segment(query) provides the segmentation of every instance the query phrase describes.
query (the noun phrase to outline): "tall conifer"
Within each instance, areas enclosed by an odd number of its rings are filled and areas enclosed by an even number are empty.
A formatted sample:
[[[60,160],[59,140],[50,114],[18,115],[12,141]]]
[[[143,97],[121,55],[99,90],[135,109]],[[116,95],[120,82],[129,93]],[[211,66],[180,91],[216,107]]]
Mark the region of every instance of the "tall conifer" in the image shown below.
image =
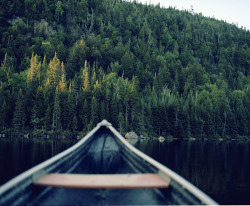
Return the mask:
[[[16,105],[14,113],[13,125],[16,130],[23,130],[25,126],[26,116],[25,111],[24,107],[25,108],[24,96],[21,88],[18,93],[16,104]]]

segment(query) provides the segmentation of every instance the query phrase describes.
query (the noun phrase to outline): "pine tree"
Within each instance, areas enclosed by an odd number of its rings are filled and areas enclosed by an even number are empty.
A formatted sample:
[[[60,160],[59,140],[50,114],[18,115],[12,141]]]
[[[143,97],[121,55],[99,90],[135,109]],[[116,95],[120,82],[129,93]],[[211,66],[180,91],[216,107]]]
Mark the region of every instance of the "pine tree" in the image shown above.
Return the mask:
[[[39,62],[38,57],[36,53],[35,57],[33,53],[30,61],[30,66],[28,70],[27,79],[28,86],[33,83],[34,85],[34,83],[39,84],[41,83],[42,73],[42,65],[40,61]]]
[[[60,99],[59,94],[60,93],[56,92],[54,103],[53,114],[53,120],[52,127],[54,131],[58,132],[62,130],[61,118],[61,114],[62,110],[61,112]]]
[[[24,130],[25,126],[26,118],[25,109],[24,109],[25,107],[24,96],[21,88],[18,93],[16,104],[15,110],[14,113],[13,125],[14,127],[17,131],[20,130]]]
[[[133,53],[131,52],[126,52],[123,56],[121,60],[122,71],[124,72],[125,77],[130,78],[128,79],[132,79],[133,75],[134,75],[136,66],[135,64],[136,60],[135,62],[135,57]]]
[[[99,110],[98,103],[95,97],[93,95],[91,102],[91,120],[93,123],[93,125],[96,125],[98,123],[99,117],[98,118]]]
[[[73,78],[74,77],[74,73],[79,72],[79,71],[84,65],[84,61],[86,60],[87,56],[88,55],[86,55],[89,49],[86,45],[86,43],[82,40],[78,40],[71,49],[69,53],[69,54],[66,66],[66,71],[69,78]]]
[[[7,64],[7,54],[6,52],[2,65],[1,63],[0,72],[0,80],[3,82],[7,80],[8,67],[7,69],[8,65]]]
[[[36,64],[35,60],[37,59],[34,58],[34,54],[33,53],[30,61],[30,66],[27,76],[27,80],[28,82],[32,82],[35,76],[35,70]]]
[[[78,120],[75,114],[72,121],[72,131],[75,132],[77,131],[78,127]]]
[[[59,91],[63,93],[67,92],[66,91],[66,80],[64,72],[61,76],[61,79],[59,83]]]
[[[118,127],[117,121],[118,119],[118,110],[117,105],[116,94],[114,93],[111,101],[110,108],[110,112],[109,110],[111,120],[110,120],[112,124],[114,127]]]
[[[47,77],[49,80],[51,86],[55,89],[61,79],[61,65],[59,60],[56,55],[56,52],[53,58],[54,59],[50,61],[49,66],[47,72]]]
[[[53,114],[53,109],[52,104],[48,104],[47,108],[45,112],[45,126],[47,131],[51,130],[52,129],[52,125],[53,121],[52,122]]]
[[[7,121],[6,122],[7,112],[8,107],[7,109],[7,107],[6,100],[4,100],[1,106],[0,111],[0,128],[6,129],[4,128],[8,125],[6,123]]]
[[[109,122],[111,119],[111,115],[112,115],[110,111],[111,111],[112,94],[111,93],[110,89],[107,88],[106,90],[105,97],[105,103],[106,109],[105,107],[106,113],[106,118]]]
[[[139,114],[139,124],[140,132],[141,134],[145,133],[146,119],[145,115],[146,116],[145,110],[146,104],[143,98],[141,98],[141,102],[140,106],[141,108],[141,112]]]
[[[134,76],[133,76],[129,93],[129,108],[131,108],[130,113],[130,123],[134,131],[135,130],[139,128],[139,117],[138,113],[139,107],[139,102],[138,89],[137,89],[139,84],[138,81],[138,79]]]
[[[87,61],[85,61],[85,67],[82,73],[82,75],[83,85],[82,90],[86,93],[90,92],[90,85],[89,76],[88,72]]]
[[[75,93],[74,89],[72,89],[71,83],[70,83],[68,95],[67,100],[67,115],[66,119],[67,123],[67,127],[69,130],[73,130],[73,119],[76,111],[75,110],[76,106],[75,99]]]
[[[5,81],[10,79],[12,75],[12,71],[13,73],[12,69],[13,65],[12,67],[8,62],[9,57],[8,56],[6,52],[2,65],[1,63],[0,72],[0,80],[1,80]]]
[[[39,86],[37,90],[36,95],[34,102],[34,105],[32,109],[32,121],[35,127],[35,128],[39,128],[43,126],[44,124],[45,113],[44,115],[45,108],[45,104],[44,106],[45,101],[43,91],[43,87],[41,86]]]
[[[63,129],[67,129],[68,121],[67,123],[68,119],[68,97],[67,99],[68,95],[68,92],[66,82],[65,75],[66,74],[62,73],[61,79],[58,86],[59,90],[60,99],[60,103],[62,111],[61,117],[62,117],[61,121],[62,123],[62,127]],[[71,85],[70,86],[71,88]]]
[[[83,102],[82,107],[80,113],[80,119],[82,124],[83,130],[84,131],[86,131],[91,118],[91,112],[90,107],[86,99],[85,99],[81,102]]]
[[[171,86],[170,74],[169,70],[165,67],[161,67],[159,70],[158,76],[159,86],[160,92],[164,87],[168,87]]]
[[[104,101],[101,102],[100,115],[100,119],[102,120],[107,119],[106,116],[107,111],[106,110],[106,106]]]
[[[63,14],[64,12],[63,7],[63,3],[61,1],[57,1],[56,6],[55,12],[55,16],[58,22],[59,22],[60,18]]]
[[[119,132],[121,133],[121,134],[125,132],[124,128],[125,124],[125,122],[124,117],[122,112],[119,112],[118,117]]]
[[[41,66],[41,70],[42,78],[45,78],[46,74],[46,73],[48,66],[46,62],[46,56],[44,56]]]
[[[96,79],[96,72],[94,72],[92,76],[91,85],[91,87],[95,87],[93,86],[95,85],[97,80]]]

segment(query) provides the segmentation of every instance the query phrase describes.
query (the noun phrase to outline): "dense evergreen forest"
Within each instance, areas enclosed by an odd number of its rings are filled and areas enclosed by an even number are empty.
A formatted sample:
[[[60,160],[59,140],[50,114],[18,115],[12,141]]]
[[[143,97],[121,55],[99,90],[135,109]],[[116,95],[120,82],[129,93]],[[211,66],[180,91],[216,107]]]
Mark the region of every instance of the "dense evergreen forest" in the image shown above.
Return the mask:
[[[147,5],[119,0],[2,0],[0,1],[0,131],[5,132],[43,134],[49,133],[68,134],[79,132],[86,132],[103,119],[107,119],[123,134],[131,130],[144,135],[171,135],[175,137],[246,137],[250,135],[250,32],[246,29],[195,13],[192,9],[188,11],[180,11],[173,8],[162,8],[158,5]]]

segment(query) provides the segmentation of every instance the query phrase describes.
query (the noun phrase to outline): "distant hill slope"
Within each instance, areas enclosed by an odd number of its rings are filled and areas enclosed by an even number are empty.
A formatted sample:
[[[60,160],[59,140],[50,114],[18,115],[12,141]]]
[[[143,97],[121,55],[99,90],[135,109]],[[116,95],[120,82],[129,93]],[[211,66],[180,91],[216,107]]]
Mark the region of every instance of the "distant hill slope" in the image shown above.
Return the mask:
[[[0,4],[0,57],[2,61],[0,69],[0,111],[0,126],[3,131],[9,130],[26,132],[31,131],[38,134],[49,131],[69,134],[74,132],[85,131],[104,118],[110,120],[122,133],[134,129],[138,134],[171,135],[178,137],[186,137],[249,136],[250,104],[249,79],[250,65],[250,32],[240,29],[233,25],[197,14],[168,8],[118,0],[63,0],[59,1],[49,0],[16,0],[12,1],[2,0]]]

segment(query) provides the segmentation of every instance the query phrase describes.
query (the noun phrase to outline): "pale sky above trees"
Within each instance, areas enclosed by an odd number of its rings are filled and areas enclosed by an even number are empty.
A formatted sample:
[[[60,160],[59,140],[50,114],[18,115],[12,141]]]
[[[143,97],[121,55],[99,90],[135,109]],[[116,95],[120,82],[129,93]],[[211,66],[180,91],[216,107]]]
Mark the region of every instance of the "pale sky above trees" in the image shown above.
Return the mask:
[[[231,23],[238,24],[239,27],[246,27],[246,29],[250,30],[250,1],[248,0],[240,0],[234,1],[236,0],[202,0],[138,0],[138,2],[145,3],[145,2],[157,5],[159,2],[162,8],[163,6],[167,8],[170,6],[175,7],[178,9],[182,10],[183,9],[190,10],[192,4],[195,13],[202,13],[204,16],[213,17],[220,20],[224,20],[228,23]]]

